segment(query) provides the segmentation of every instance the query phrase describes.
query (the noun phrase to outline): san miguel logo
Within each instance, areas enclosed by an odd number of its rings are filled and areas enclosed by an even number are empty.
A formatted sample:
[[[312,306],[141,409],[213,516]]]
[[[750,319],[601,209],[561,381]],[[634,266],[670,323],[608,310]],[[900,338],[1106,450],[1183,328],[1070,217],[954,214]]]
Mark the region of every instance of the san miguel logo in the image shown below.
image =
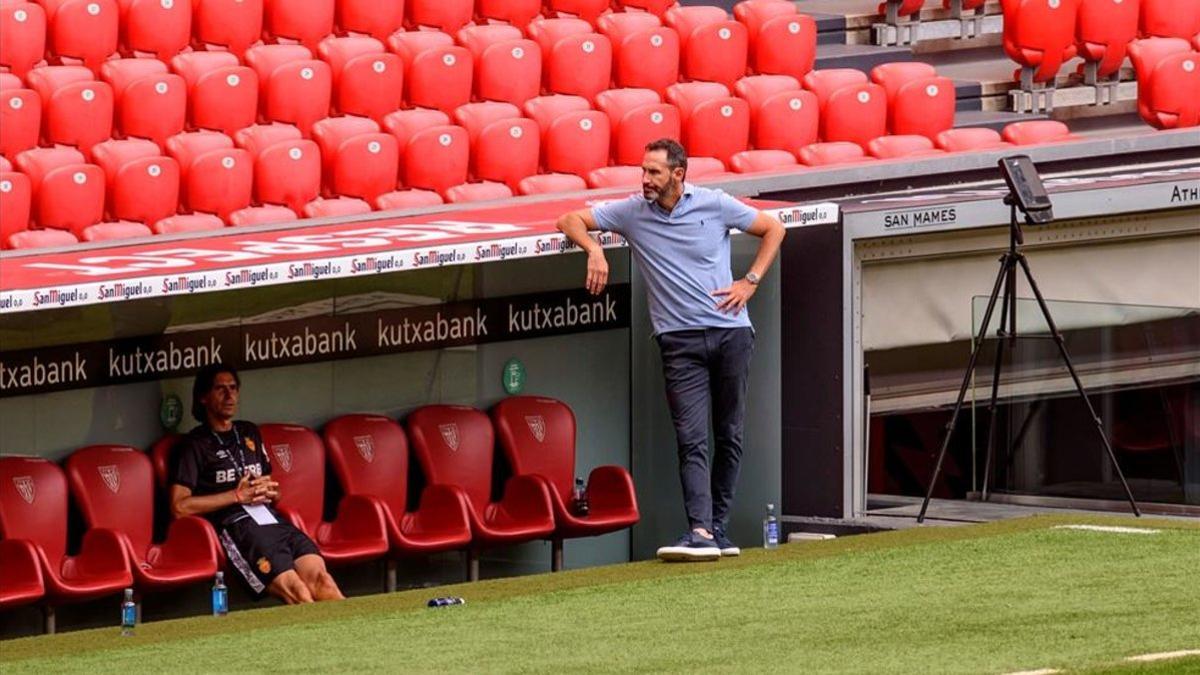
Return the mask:
[[[35,484],[31,476],[14,476],[12,479],[14,486],[24,501],[28,504],[32,504],[35,497]]]
[[[97,467],[98,472],[107,488],[116,495],[119,491],[120,487],[120,476],[118,467],[115,465],[105,465]]]
[[[371,436],[367,435],[353,437],[355,446],[359,454],[365,462],[369,463],[373,462],[374,454],[373,440]]]
[[[290,472],[292,468],[292,456],[289,444],[278,444],[271,447],[272,452],[281,467],[286,472]]]
[[[456,423],[440,424],[438,428],[446,445],[453,451],[459,450],[460,441],[458,425]]]
[[[525,421],[531,433],[539,443],[544,441],[546,429],[546,425],[543,416],[539,415],[525,416]]]

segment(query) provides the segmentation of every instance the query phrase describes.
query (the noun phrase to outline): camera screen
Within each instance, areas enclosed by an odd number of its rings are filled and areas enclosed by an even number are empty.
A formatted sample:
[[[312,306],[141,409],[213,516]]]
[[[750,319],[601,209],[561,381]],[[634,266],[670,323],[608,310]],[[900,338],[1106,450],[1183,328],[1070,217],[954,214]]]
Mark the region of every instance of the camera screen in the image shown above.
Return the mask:
[[[1027,211],[1049,210],[1052,206],[1049,196],[1044,187],[1030,158],[1024,155],[1002,158],[1001,163],[1005,180],[1011,190],[1015,193],[1023,208]]]

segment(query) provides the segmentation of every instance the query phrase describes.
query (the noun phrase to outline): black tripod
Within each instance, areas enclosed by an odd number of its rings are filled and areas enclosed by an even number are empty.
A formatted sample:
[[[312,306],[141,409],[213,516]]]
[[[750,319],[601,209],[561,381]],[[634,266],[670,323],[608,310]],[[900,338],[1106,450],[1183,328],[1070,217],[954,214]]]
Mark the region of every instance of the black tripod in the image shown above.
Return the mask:
[[[1095,424],[1096,430],[1111,461],[1135,516],[1141,515],[1138,507],[1103,428],[1078,376],[1065,346],[1064,339],[1054,322],[1049,309],[1032,275],[1027,259],[1017,248],[1025,242],[1016,213],[1020,202],[1017,196],[1010,193],[1003,201],[1011,207],[1009,250],[1000,258],[1001,266],[983,316],[978,339],[973,348],[952,415],[948,423],[932,476],[917,519],[918,523],[923,523],[959,415],[990,325],[997,300],[1003,294],[998,328],[996,332],[997,344],[989,407],[988,442],[982,492],[983,501],[987,500],[992,461],[998,390],[1005,341],[1014,346],[1017,339],[1017,269],[1019,265],[1033,293],[1050,332],[1048,336],[1035,335],[1018,337],[1051,339],[1056,343],[1059,353],[1071,376],[1078,394]]]

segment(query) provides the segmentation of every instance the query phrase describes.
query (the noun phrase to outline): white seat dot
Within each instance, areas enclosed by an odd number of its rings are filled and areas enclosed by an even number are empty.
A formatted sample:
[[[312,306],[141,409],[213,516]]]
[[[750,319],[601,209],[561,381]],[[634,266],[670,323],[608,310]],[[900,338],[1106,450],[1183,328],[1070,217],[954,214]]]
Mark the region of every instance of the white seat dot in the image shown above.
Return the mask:
[[[0,183],[0,192],[4,193],[8,193],[12,191],[13,186],[11,180],[2,180]]]
[[[81,185],[85,184],[87,180],[86,174],[81,171],[79,172],[75,172],[72,177],[74,183]]]
[[[221,166],[226,169],[230,169],[234,168],[235,164],[234,158],[230,156],[222,157]]]
[[[375,73],[382,73],[386,71],[386,66],[385,61],[379,60],[372,63],[372,68]]]
[[[303,157],[303,153],[299,147],[291,147],[288,152],[288,156],[293,160],[299,160]]]
[[[154,90],[157,94],[162,95],[168,93],[168,83],[161,81],[154,84]]]
[[[98,16],[101,10],[99,3],[90,3],[86,9],[87,13],[92,16]]]
[[[236,74],[231,74],[227,76],[226,81],[227,85],[231,87],[237,87],[240,83],[240,76]]]
[[[800,33],[800,24],[797,22],[789,22],[788,29],[789,33],[794,35]]]
[[[378,154],[381,150],[381,144],[377,141],[372,141],[368,143],[367,148],[368,152],[372,154]]]
[[[447,133],[448,134],[441,134],[438,140],[439,144],[443,146],[448,146],[452,143],[452,139],[451,135]]]
[[[860,91],[857,95],[858,102],[863,103],[868,103],[870,100],[870,94],[865,91]]]
[[[95,99],[95,90],[88,88],[82,90],[81,94],[81,98],[85,101],[90,102]]]
[[[10,108],[17,110],[21,109],[24,104],[23,100],[19,97],[14,97],[9,100]]]
[[[587,118],[582,118],[579,123],[579,127],[584,131],[590,131],[593,127],[593,123],[591,119]]]
[[[733,106],[729,105],[725,105],[720,108],[720,114],[724,117],[731,117],[734,111]]]
[[[162,171],[161,167],[156,164],[152,164],[147,167],[147,174],[152,177],[158,177],[161,175]]]
[[[651,46],[656,47],[661,47],[664,41],[661,35],[656,34],[651,36],[650,41]]]
[[[799,98],[792,98],[788,104],[790,109],[794,111],[799,111],[802,107],[802,100]]]
[[[929,84],[926,89],[926,94],[930,97],[935,97],[939,94],[939,89],[937,85]]]
[[[16,10],[13,15],[14,20],[20,23],[26,22],[28,15],[25,10]]]
[[[731,37],[731,32],[729,28],[725,27],[718,30],[718,37],[722,40],[729,40]]]
[[[455,65],[456,61],[456,57],[452,54],[445,54],[442,60],[445,66],[451,66]]]
[[[650,117],[650,121],[654,124],[662,124],[664,115],[660,112],[653,112]]]
[[[312,68],[307,67],[300,70],[300,77],[305,80],[312,80],[314,76],[314,72]]]

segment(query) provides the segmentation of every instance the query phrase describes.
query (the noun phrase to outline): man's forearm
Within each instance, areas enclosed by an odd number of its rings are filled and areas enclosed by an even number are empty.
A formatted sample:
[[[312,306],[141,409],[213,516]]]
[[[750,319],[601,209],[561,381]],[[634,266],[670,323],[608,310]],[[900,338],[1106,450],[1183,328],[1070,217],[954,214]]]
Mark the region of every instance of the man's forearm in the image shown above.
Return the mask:
[[[202,515],[216,511],[226,507],[240,503],[236,489],[210,495],[198,496],[190,496],[177,501],[173,510],[177,517],[196,515]]]
[[[762,236],[757,253],[748,271],[754,273],[760,278],[764,277],[776,258],[786,231],[781,226],[769,230]]]
[[[573,213],[562,216],[557,223],[558,229],[584,251],[590,254],[599,251],[603,250],[599,243],[588,234],[588,229],[582,218]]]

